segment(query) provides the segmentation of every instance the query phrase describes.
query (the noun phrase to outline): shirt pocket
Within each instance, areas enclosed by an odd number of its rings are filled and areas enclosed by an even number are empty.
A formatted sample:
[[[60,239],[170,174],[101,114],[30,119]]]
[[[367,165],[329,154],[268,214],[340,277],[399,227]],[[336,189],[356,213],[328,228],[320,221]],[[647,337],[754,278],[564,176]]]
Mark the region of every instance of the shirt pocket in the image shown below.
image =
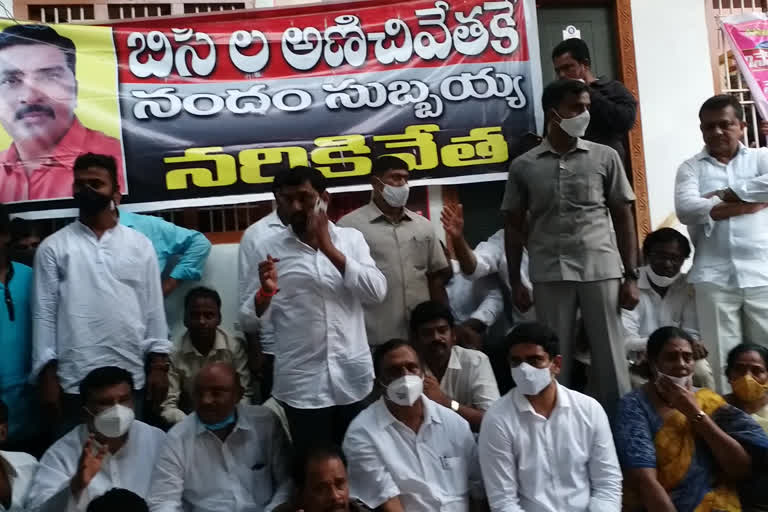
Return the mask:
[[[603,176],[598,172],[574,173],[566,171],[561,174],[560,180],[561,188],[561,197],[573,203],[582,204],[587,204],[599,202],[604,193],[603,180]]]
[[[259,459],[251,465],[249,478],[251,479],[253,492],[253,499],[258,503],[259,500],[272,495],[273,491],[272,477],[266,462]],[[262,503],[262,505],[266,505],[266,503]]]
[[[405,254],[406,254],[407,259],[406,263],[416,271],[421,272],[426,272],[428,268],[428,264],[430,255],[429,249],[431,241],[429,237],[414,235],[407,242]]]
[[[465,457],[457,456],[451,453],[443,453],[438,456],[431,454],[434,459],[433,463],[435,468],[436,478],[442,488],[441,491],[446,492],[455,496],[461,496],[466,495],[469,491],[468,463]]]

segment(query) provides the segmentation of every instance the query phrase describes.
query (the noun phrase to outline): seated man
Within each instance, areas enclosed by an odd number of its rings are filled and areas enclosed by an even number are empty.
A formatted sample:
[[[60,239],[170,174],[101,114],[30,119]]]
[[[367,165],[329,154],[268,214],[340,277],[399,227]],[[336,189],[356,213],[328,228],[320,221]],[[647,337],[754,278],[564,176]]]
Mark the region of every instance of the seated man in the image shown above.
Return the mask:
[[[333,445],[312,447],[294,468],[294,482],[296,486],[297,496],[296,503],[282,510],[300,512],[363,512],[361,508],[354,502],[350,502],[347,468],[347,462],[342,451]]]
[[[448,307],[433,301],[428,301],[418,305],[411,314],[410,325],[412,340],[426,366],[426,375],[424,379],[424,394],[436,403],[452,410],[468,421],[473,431],[479,431],[484,412],[499,398],[498,387],[488,357],[478,350],[467,349],[457,345],[453,315]]]
[[[517,386],[494,404],[486,414],[481,428],[478,447],[484,482],[492,512],[555,512],[620,511],[622,498],[622,477],[607,416],[598,401],[562,386],[556,382],[562,360],[557,335],[546,326],[534,322],[519,324],[505,339],[511,372]]]
[[[168,395],[162,406],[162,419],[169,424],[173,425],[183,420],[192,409],[192,401],[194,382],[198,372],[206,363],[216,361],[226,361],[235,367],[241,387],[244,391],[243,402],[249,404],[252,398],[251,377],[248,365],[248,358],[244,345],[244,341],[236,338],[219,328],[221,321],[221,298],[215,290],[203,287],[198,287],[193,289],[186,295],[184,321],[187,331],[170,355],[169,386]]]
[[[268,408],[238,404],[243,394],[235,369],[227,362],[210,362],[200,370],[195,380],[195,413],[187,417],[169,432],[168,440],[159,457],[153,473],[153,484],[148,502],[152,512],[177,512],[184,506],[188,510],[232,512],[270,511],[290,498],[291,486],[288,465],[288,442],[278,419]]]
[[[29,454],[18,452],[0,451],[0,510],[14,512],[26,510],[25,505],[30,484],[38,466],[37,460]],[[5,403],[0,400],[0,447],[7,441],[9,422],[9,411]]]
[[[147,469],[154,466],[157,454],[165,441],[165,434],[160,430],[134,419],[133,379],[131,373],[123,369],[109,366],[91,370],[79,385],[79,393],[83,400],[83,413],[85,421],[54,443],[42,457],[39,469],[31,486],[27,503],[27,509],[56,512],[72,510],[84,511],[90,501],[114,487],[125,488],[143,497],[149,493],[151,471]]]
[[[680,327],[691,335],[696,341],[694,345],[694,355],[696,362],[694,368],[694,386],[714,389],[715,383],[711,367],[706,359],[707,350],[700,341],[695,292],[693,286],[687,283],[686,275],[681,272],[682,265],[690,255],[691,249],[688,239],[673,228],[663,228],[649,234],[645,239],[643,245],[644,260],[649,264],[639,268],[638,288],[640,293],[638,306],[632,311],[622,309],[622,318],[628,355],[632,364],[645,360],[645,349],[649,336],[660,327],[667,326]],[[635,370],[633,365],[632,380],[634,388],[645,383],[646,378]]]
[[[352,421],[345,438],[343,448],[350,465],[350,494],[368,507],[384,512],[404,511],[413,512],[434,512],[440,510],[468,512],[474,498],[479,498],[482,492],[475,440],[467,422],[458,415],[430,400],[422,394],[425,369],[417,353],[407,341],[394,339],[377,348],[374,355],[374,367],[378,385],[384,389],[384,396],[363,411]]]
[[[125,489],[114,488],[103,495],[93,500],[88,507],[86,512],[150,512],[145,500],[134,493]]]

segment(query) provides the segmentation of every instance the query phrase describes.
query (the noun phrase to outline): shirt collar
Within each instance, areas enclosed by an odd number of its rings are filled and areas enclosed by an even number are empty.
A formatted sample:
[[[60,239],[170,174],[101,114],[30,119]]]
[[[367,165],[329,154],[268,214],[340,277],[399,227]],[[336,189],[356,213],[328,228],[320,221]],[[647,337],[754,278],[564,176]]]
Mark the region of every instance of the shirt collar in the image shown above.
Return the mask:
[[[289,225],[285,231],[287,238],[295,241],[303,246],[308,247],[298,236],[294,231],[292,226]],[[339,239],[339,227],[329,220],[328,223],[329,231],[331,238],[335,244]]]
[[[648,265],[639,268],[639,278],[637,284],[639,289],[646,289],[644,290],[652,289],[648,276],[647,277]]]
[[[182,338],[180,351],[187,355],[195,355],[201,358],[205,357],[193,345],[188,331],[186,331]],[[228,337],[226,333],[218,327],[217,329],[216,336],[211,351],[220,351],[228,349],[227,341]]]
[[[720,162],[715,159],[709,152],[706,146],[704,146],[701,152],[696,155],[695,159],[699,161],[704,160],[708,160]],[[736,155],[734,159],[739,156],[747,152],[748,148],[741,142],[739,142],[739,148]]]
[[[462,367],[460,360],[460,355],[459,353],[461,349],[458,345],[454,345],[451,350],[451,352],[447,368],[449,369],[461,371]]]
[[[527,412],[535,415],[539,415],[535,410],[530,402],[523,393],[522,394],[517,387],[512,390],[512,399],[518,411],[522,413]],[[571,400],[567,388],[556,382],[557,388],[557,393],[555,406],[553,412],[560,407],[567,408],[571,407]]]
[[[253,426],[248,421],[243,411],[243,406],[240,404],[235,405],[236,421],[233,429],[230,435],[238,430],[249,431],[253,431]],[[207,429],[195,412],[194,416],[196,424],[196,428],[195,432],[197,436],[207,433],[215,436],[215,434]]]
[[[372,223],[383,218],[383,219],[388,220],[384,214],[372,199],[368,204],[362,207],[362,210],[365,215],[366,220],[370,223]],[[407,209],[408,208],[403,208],[403,215],[401,220],[412,220],[414,213]]]
[[[383,430],[387,428],[392,424],[401,422],[398,419],[394,417],[387,407],[385,402],[385,398],[383,396],[378,400],[376,415],[376,425],[380,426]],[[425,396],[422,394],[420,398],[424,406],[424,419],[422,425],[422,427],[431,423],[442,423],[435,409],[437,405]]]
[[[548,153],[555,154],[553,155],[562,156],[558,152],[554,150],[548,138],[544,138],[544,139],[537,147],[533,149],[534,155],[538,158]],[[587,143],[581,138],[577,138],[577,141],[575,147],[569,150],[566,154],[574,152],[578,150],[581,151],[589,151],[589,147]]]
[[[70,170],[79,154],[79,150],[85,147],[84,143],[87,135],[87,130],[75,115],[70,127],[65,134],[53,149],[50,154],[41,158],[40,163],[40,167],[45,166],[48,158],[55,160],[60,166]],[[15,142],[11,144],[8,150],[6,163],[12,166],[20,162],[17,148]],[[7,172],[10,168],[6,166]]]
[[[15,467],[11,463],[5,456],[5,452],[0,451],[0,463],[4,466],[6,471],[9,476],[16,478],[18,474]]]
[[[278,214],[275,208],[266,218],[266,222],[268,227],[287,227],[282,221],[278,215]]]

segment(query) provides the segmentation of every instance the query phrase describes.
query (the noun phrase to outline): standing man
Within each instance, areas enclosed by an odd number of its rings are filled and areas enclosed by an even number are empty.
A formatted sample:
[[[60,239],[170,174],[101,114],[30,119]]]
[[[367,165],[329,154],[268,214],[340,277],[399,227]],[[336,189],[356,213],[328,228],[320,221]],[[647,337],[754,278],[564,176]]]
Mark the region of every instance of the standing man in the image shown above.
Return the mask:
[[[253,255],[258,262],[258,279],[249,288],[249,297],[241,307],[241,313],[253,314],[274,326],[274,334],[280,345],[276,353],[273,397],[284,405],[295,449],[300,456],[316,442],[332,442],[340,444],[349,423],[363,407],[363,401],[373,389],[373,369],[364,324],[363,304],[374,304],[383,301],[387,288],[386,279],[373,260],[363,236],[355,229],[338,227],[329,221],[325,211],[329,200],[325,178],[319,170],[310,168],[300,172],[294,167],[280,190],[286,201],[290,229],[281,230],[266,240]]]
[[[548,134],[542,144],[511,162],[502,209],[506,214],[505,241],[513,298],[518,309],[525,311],[531,306],[530,293],[520,280],[521,259],[526,236],[530,260],[530,272],[538,320],[556,330],[562,343],[563,362],[560,377],[564,385],[570,385],[573,362],[577,314],[580,309],[592,348],[590,390],[609,412],[630,387],[623,337],[620,308],[633,309],[638,301],[636,258],[637,250],[632,202],[635,198],[617,152],[609,147],[582,139],[590,118],[590,98],[588,87],[580,81],[565,79],[551,83],[545,88],[542,100]],[[610,223],[612,219],[615,232],[615,242]]]
[[[626,136],[634,125],[636,119],[637,101],[621,82],[604,78],[597,78],[592,74],[589,48],[583,40],[576,38],[562,40],[551,53],[556,75],[560,79],[580,80],[588,86],[591,103],[590,113],[591,119],[584,138],[590,141],[609,146],[616,150],[622,162],[626,164]]]
[[[374,161],[371,173],[372,198],[370,203],[348,214],[339,221],[339,226],[355,228],[363,234],[376,264],[386,276],[388,288],[386,299],[379,304],[371,304],[366,307],[366,328],[370,345],[377,346],[393,338],[408,338],[408,323],[411,312],[415,306],[430,299],[448,304],[445,285],[450,278],[450,267],[441,247],[438,231],[427,219],[405,208],[409,194],[409,170],[406,162],[394,156],[381,156]]]
[[[154,407],[159,407],[167,392],[168,354],[170,350],[157,259],[151,244],[143,234],[119,224],[115,204],[119,194],[116,162],[111,156],[88,154],[77,158],[74,168],[74,195],[79,207],[79,218],[46,239],[36,253],[33,313],[33,338],[32,377],[38,382],[43,406],[61,434],[79,423],[82,398],[78,394],[78,384],[92,369],[103,366],[118,366],[130,372],[137,387],[135,401],[140,419],[144,397]]]
[[[728,388],[724,375],[726,356],[731,349],[744,341],[768,345],[768,228],[768,211],[763,211],[768,205],[768,148],[749,149],[741,144],[744,129],[743,110],[738,100],[730,95],[718,95],[707,100],[699,111],[700,127],[705,143],[703,151],[683,163],[678,170],[675,188],[675,202],[677,215],[682,223],[686,224],[695,247],[694,261],[687,280],[695,286],[698,316],[702,337],[711,355],[718,392],[726,392]]]
[[[484,483],[492,512],[620,512],[622,499],[622,476],[607,415],[601,406],[592,398],[571,390],[555,381],[562,363],[557,335],[544,325],[533,322],[520,324],[506,337],[507,357],[517,386],[494,404],[485,416],[480,433],[478,448]]]

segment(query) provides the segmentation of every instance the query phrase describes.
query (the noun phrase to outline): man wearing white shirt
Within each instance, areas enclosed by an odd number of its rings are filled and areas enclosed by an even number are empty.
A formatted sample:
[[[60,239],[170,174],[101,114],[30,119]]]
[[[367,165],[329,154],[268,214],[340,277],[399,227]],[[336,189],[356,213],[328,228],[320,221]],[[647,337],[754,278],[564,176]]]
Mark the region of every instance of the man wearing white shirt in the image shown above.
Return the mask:
[[[693,286],[687,283],[685,274],[681,273],[682,265],[691,253],[690,245],[686,237],[673,228],[663,228],[649,234],[645,239],[643,245],[643,254],[648,265],[639,268],[638,288],[640,293],[639,302],[634,311],[622,310],[622,317],[626,341],[627,354],[631,362],[638,363],[645,360],[645,349],[650,335],[660,327],[673,326],[682,328],[695,339],[700,340],[696,307],[696,298]],[[694,381],[696,386],[714,389],[714,380],[711,367],[706,359],[708,350],[697,340],[694,345],[694,356],[696,360],[694,368]],[[635,388],[645,382],[645,378],[633,373],[631,377]]]
[[[158,409],[167,391],[168,354],[170,347],[157,259],[151,242],[139,232],[119,224],[115,204],[120,194],[116,176],[116,162],[111,156],[88,154],[79,156],[74,165],[74,196],[79,208],[79,218],[44,240],[36,253],[34,265],[32,379],[38,379],[43,406],[61,434],[77,424],[82,400],[77,394],[79,384],[92,369],[112,365],[124,368],[132,374],[137,393],[136,404],[140,417],[145,388],[147,400]]]
[[[508,358],[517,387],[498,400],[485,415],[480,433],[478,448],[484,483],[492,512],[620,512],[622,499],[622,477],[607,416],[597,400],[559,385],[556,380],[562,362],[557,335],[546,326],[533,322],[520,324],[507,336]]]
[[[377,348],[374,355],[377,380],[385,394],[361,413],[351,424],[344,441],[343,450],[349,462],[350,494],[368,507],[383,512],[467,512],[482,501],[482,487],[475,440],[467,422],[457,414],[427,398],[422,392],[425,372],[422,362],[413,347],[407,341],[394,339]]]
[[[159,457],[153,475],[149,504],[151,512],[175,512],[180,510],[242,512],[269,512],[289,499],[292,488],[289,467],[288,442],[276,414],[261,406],[237,405],[244,393],[234,367],[225,361],[207,364],[197,375],[195,389],[195,413],[187,417],[168,432],[168,440]]]
[[[361,233],[352,228],[341,228],[330,222],[325,211],[329,200],[324,177],[317,168],[298,173],[294,167],[279,192],[286,198],[290,228],[276,233],[261,244],[253,256],[259,263],[258,281],[248,289],[254,290],[240,308],[247,314],[252,314],[273,325],[275,339],[279,341],[275,364],[275,378],[272,395],[284,406],[296,452],[302,454],[315,442],[340,442],[349,423],[360,410],[373,385],[373,369],[365,329],[363,305],[381,302],[386,295],[387,281],[371,257],[369,249]]]
[[[31,455],[19,452],[0,451],[0,512],[25,512],[28,492],[32,479],[38,468],[38,461]],[[9,421],[9,412],[5,403],[0,399],[0,447],[7,441]]]
[[[450,409],[468,421],[473,431],[479,431],[480,426],[484,413],[499,396],[498,388],[488,356],[478,350],[468,349],[457,345],[453,314],[447,307],[435,301],[420,303],[413,311],[410,320],[411,338],[426,367],[426,375],[424,379],[424,394],[436,403]]]
[[[130,372],[110,365],[91,371],[80,384],[80,395],[83,399],[81,411],[86,420],[51,446],[43,456],[29,492],[27,506],[29,510],[45,512],[84,512],[90,501],[115,487],[128,489],[142,497],[148,496],[151,480],[151,470],[166,437],[162,431],[134,419],[133,379]]]
[[[724,377],[724,367],[727,353],[737,344],[748,341],[765,345],[768,340],[768,211],[763,211],[768,205],[768,148],[749,149],[741,144],[744,129],[743,110],[738,100],[730,95],[718,95],[707,100],[701,107],[699,115],[705,147],[701,152],[685,162],[678,169],[675,188],[675,205],[678,218],[687,226],[695,247],[694,261],[687,280],[696,287],[697,311],[703,339],[711,355],[718,392],[727,391],[728,385]]]

